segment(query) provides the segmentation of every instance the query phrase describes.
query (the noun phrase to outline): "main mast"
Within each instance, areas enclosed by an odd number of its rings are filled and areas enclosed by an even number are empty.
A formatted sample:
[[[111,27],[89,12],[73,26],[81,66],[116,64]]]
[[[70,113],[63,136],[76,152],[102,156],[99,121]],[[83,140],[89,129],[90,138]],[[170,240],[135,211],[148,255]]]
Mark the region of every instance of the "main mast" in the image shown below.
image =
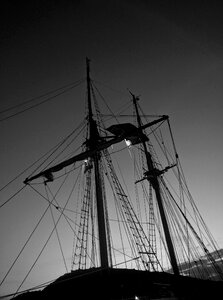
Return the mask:
[[[147,166],[148,167],[148,171],[146,175],[148,181],[150,181],[155,192],[158,206],[163,226],[163,228],[167,245],[171,263],[173,271],[175,275],[179,275],[179,270],[173,245],[171,237],[167,220],[160,191],[160,186],[158,178],[160,175],[160,171],[155,168],[150,152],[148,151],[146,143],[144,139],[142,138],[141,140],[146,158]],[[138,100],[132,93],[133,99],[133,105],[134,103],[137,119],[137,121],[141,136],[143,134],[142,129],[143,128],[141,120],[138,109],[137,100]]]
[[[90,60],[86,57],[87,77],[87,85],[88,107],[88,111],[89,133],[89,138],[87,142],[87,146],[88,150],[92,151],[93,155],[90,157],[93,161],[94,167],[95,183],[96,203],[97,207],[98,229],[99,239],[100,259],[102,268],[108,268],[109,266],[108,252],[107,237],[106,226],[105,215],[104,202],[102,190],[102,181],[100,169],[100,151],[95,151],[100,142],[100,138],[96,122],[93,118],[92,106],[91,101],[91,90],[90,67]]]

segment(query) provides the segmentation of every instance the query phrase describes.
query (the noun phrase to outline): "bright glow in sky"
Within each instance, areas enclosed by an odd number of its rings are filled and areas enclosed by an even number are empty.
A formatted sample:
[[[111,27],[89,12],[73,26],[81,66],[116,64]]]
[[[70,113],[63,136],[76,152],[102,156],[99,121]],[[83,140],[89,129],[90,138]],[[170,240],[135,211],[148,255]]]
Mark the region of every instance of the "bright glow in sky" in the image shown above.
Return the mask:
[[[223,109],[223,28],[221,10],[217,7],[207,5],[198,1],[194,4],[172,4],[176,1],[155,1],[157,4],[147,4],[148,1],[99,1],[68,1],[64,4],[31,5],[21,8],[19,4],[5,4],[4,30],[2,31],[0,52],[1,58],[1,68],[0,111],[79,79],[85,77],[85,55],[92,59],[92,78],[125,93],[128,87],[133,93],[141,95],[141,104],[147,114],[166,114],[170,115],[176,143],[190,190],[207,224],[220,246],[223,247],[223,238],[222,234],[223,222],[222,214],[223,210],[223,181],[223,141],[222,137],[223,121],[222,115]],[[77,93],[71,92],[64,95],[62,99],[53,101],[0,123],[1,146],[0,151],[1,170],[0,181],[3,186],[64,137],[84,115],[85,86],[81,86]],[[7,246],[1,246],[1,265],[6,269],[7,252],[13,252],[15,242],[22,244],[19,238],[25,228],[36,222],[34,214],[27,214],[41,204],[32,202],[28,199],[22,199],[19,205],[9,204],[0,211],[0,231],[2,240],[7,241]],[[121,106],[119,94],[117,99],[112,99],[110,105],[114,111]],[[43,265],[45,276],[42,281],[47,281],[47,265]],[[10,209],[14,209],[13,213],[9,214]],[[6,288],[3,293],[9,292]]]

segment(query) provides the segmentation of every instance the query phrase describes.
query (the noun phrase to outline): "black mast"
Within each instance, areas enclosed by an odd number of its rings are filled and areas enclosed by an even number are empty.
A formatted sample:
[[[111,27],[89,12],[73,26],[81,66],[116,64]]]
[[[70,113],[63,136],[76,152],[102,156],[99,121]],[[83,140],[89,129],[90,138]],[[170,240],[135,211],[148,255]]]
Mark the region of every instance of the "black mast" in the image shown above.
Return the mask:
[[[145,140],[142,138],[141,140],[144,150],[146,158],[148,170],[149,177],[147,177],[148,181],[150,181],[155,192],[158,205],[162,222],[166,241],[169,253],[171,263],[173,271],[175,275],[179,275],[179,270],[173,245],[165,212],[163,205],[163,202],[160,191],[160,186],[158,178],[159,178],[160,174],[156,168],[155,168],[151,155],[148,150],[147,147]],[[134,103],[136,113],[138,126],[140,131],[138,132],[142,135],[143,135],[142,124],[138,109],[138,105],[137,104],[138,98],[134,96],[131,92],[131,94],[133,98],[133,105]]]
[[[93,117],[91,98],[91,88],[92,90],[90,75],[90,60],[86,57],[87,83],[88,118],[89,130],[89,136],[86,142],[86,151],[78,154],[62,162],[42,171],[35,175],[29,177],[24,180],[24,184],[30,184],[32,181],[41,177],[45,178],[45,182],[49,182],[54,180],[53,173],[58,172],[64,168],[84,159],[91,159],[94,167],[96,200],[99,241],[99,246],[101,267],[106,269],[112,266],[110,251],[108,240],[108,233],[106,229],[106,216],[105,212],[103,192],[102,188],[103,184],[102,179],[103,179],[101,169],[101,157],[100,152],[114,144],[118,143],[132,136],[138,137],[143,134],[143,130],[149,127],[168,119],[168,116],[164,116],[147,124],[138,127],[130,126],[130,129],[123,133],[123,129],[121,134],[114,133],[108,129],[107,130],[113,133],[113,137],[106,141],[101,138],[98,131],[97,124]],[[164,217],[163,226],[168,228],[166,220],[166,226],[164,223],[166,219],[162,205],[162,201],[159,189],[158,175],[155,174],[155,169],[150,155],[146,148],[146,144],[144,142],[145,151],[147,158],[148,168],[156,177],[153,181],[153,186],[157,194],[158,202],[159,206],[161,206],[160,210]],[[177,266],[172,243],[171,241],[170,234],[166,233],[166,240],[169,237],[170,250],[169,250],[171,258],[171,262],[175,273],[179,273]],[[141,124],[140,117],[139,120],[139,124]]]
[[[100,137],[98,131],[96,122],[93,118],[92,108],[91,101],[91,90],[90,67],[90,60],[86,57],[87,77],[87,84],[88,106],[88,110],[89,132],[90,132],[89,139],[87,142],[88,150],[93,151],[92,159],[94,164],[95,184],[97,211],[98,224],[99,242],[100,253],[101,267],[104,268],[108,268],[109,266],[108,252],[106,227],[105,216],[104,202],[102,190],[101,174],[100,169],[100,151],[95,151],[97,147],[100,142]]]

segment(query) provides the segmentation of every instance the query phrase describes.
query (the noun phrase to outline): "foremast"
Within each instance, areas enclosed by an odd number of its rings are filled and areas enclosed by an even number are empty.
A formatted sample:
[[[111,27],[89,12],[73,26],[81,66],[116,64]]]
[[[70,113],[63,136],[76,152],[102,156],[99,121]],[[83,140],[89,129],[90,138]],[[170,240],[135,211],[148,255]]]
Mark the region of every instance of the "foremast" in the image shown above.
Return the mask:
[[[143,149],[145,154],[148,171],[145,174],[145,179],[147,179],[151,184],[155,192],[157,202],[162,222],[167,246],[169,254],[171,264],[173,271],[175,275],[179,275],[179,270],[173,245],[171,237],[167,220],[165,212],[163,205],[163,202],[162,197],[160,191],[159,176],[163,173],[161,172],[155,168],[150,152],[148,150],[147,145],[144,138],[141,138],[141,142],[143,146]],[[131,93],[131,94],[133,98],[133,103],[135,108],[138,126],[140,135],[143,136],[143,129],[137,103],[138,99],[137,97]]]

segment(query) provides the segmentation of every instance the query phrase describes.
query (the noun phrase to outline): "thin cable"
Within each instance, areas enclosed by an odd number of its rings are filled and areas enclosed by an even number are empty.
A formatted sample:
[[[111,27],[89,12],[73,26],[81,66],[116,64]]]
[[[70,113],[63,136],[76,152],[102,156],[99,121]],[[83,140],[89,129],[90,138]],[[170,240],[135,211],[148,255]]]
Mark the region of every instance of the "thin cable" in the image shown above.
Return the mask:
[[[19,286],[16,291],[16,293],[18,292],[26,280],[29,275],[36,264],[38,260],[43,252],[55,230],[57,225],[59,222],[63,214],[63,212],[67,205],[70,199],[70,197],[69,197],[66,202],[64,208],[61,213],[51,232],[48,238],[42,248],[40,252],[36,258],[34,262],[28,272]]]
[[[69,135],[56,145],[48,151],[42,156],[33,163],[28,167],[21,172],[15,177],[6,184],[0,188],[0,192],[10,185],[12,183],[27,171],[40,161],[46,156],[49,154],[50,154],[31,174],[31,175],[35,172],[42,166],[45,161],[49,159],[49,157],[53,155],[59,148],[60,147],[69,139],[80,126],[82,126],[83,121],[76,129],[72,131]]]
[[[33,105],[20,111],[9,116],[4,118],[0,119],[0,122],[2,122],[11,118],[20,114],[29,110],[47,102],[63,94],[79,85],[84,81],[82,79],[82,81],[75,85],[59,93],[48,98],[44,100],[39,103]]]
[[[65,151],[74,141],[83,131],[86,128],[84,127],[80,129],[80,130],[72,140],[66,145],[64,149],[62,149],[60,153],[57,154],[55,158],[52,159],[54,160],[52,160],[45,166],[43,170],[44,170],[52,164],[61,154],[65,152]],[[75,133],[82,125],[83,121],[78,127],[79,128],[77,128],[66,138],[67,139],[63,141],[63,143],[57,147],[53,153],[48,157],[46,159],[41,165],[45,162],[46,162],[47,159],[49,159],[49,157],[53,155],[59,148],[62,144],[65,144],[65,143],[71,135]],[[73,154],[69,154],[70,157]],[[36,168],[35,173],[37,170]]]
[[[0,114],[2,114],[9,111],[21,106],[28,103],[32,102],[49,95],[58,91],[62,89],[64,89],[70,86],[72,86],[77,83],[81,81],[83,81],[83,79],[81,79],[79,80],[71,83],[56,89],[40,95],[36,97],[34,97],[30,99],[16,105],[10,107],[1,111],[0,110]]]
[[[103,101],[107,108],[113,116],[117,121],[118,123],[118,120],[108,105],[105,99],[95,85],[92,83],[92,85],[93,85],[95,89],[98,93]]]
[[[20,256],[30,240],[36,230],[44,217],[49,208],[51,204],[51,202],[49,202],[48,206],[37,223],[27,240],[21,249],[19,253],[13,262],[11,266],[2,280],[0,284],[1,286],[2,284],[5,280],[14,266]]]
[[[105,99],[101,93],[95,85],[93,81],[92,84],[92,85],[95,89],[102,100],[107,108],[110,112],[112,116],[112,118],[115,118],[118,123],[119,123],[119,122],[116,115],[118,115],[113,113],[113,112],[108,105]],[[124,110],[125,110],[130,106],[129,101],[122,106],[122,107],[126,107],[124,106],[128,105],[128,107],[122,110],[120,113]]]
[[[204,252],[210,260],[210,261],[213,265],[213,269],[214,268],[216,272],[221,278],[222,280],[223,276],[222,273],[220,269],[216,263],[211,253],[209,252],[200,236],[199,236],[186,216],[169,191],[168,191],[171,198],[173,200],[179,211],[187,223],[191,231],[194,235],[200,246],[203,250]],[[166,188],[167,190],[167,187]]]
[[[104,87],[108,88],[106,89],[110,89],[110,90],[115,92],[126,96],[126,92],[123,92],[125,91],[115,89],[109,86],[108,85],[96,80],[92,80],[92,81],[97,83]]]
[[[59,235],[57,227],[55,227],[57,237],[60,249],[64,264],[66,271],[68,274],[68,269],[66,263],[65,257],[63,251],[62,246]],[[54,226],[56,226],[56,224],[52,209],[51,205],[50,208],[50,210]],[[50,188],[46,185],[48,184],[45,184],[45,188],[46,194],[49,200],[49,196],[47,191],[47,187]],[[53,198],[52,202],[54,200]]]
[[[1,208],[11,200],[23,190],[26,186],[24,186],[21,188],[8,199],[2,204],[0,205],[0,209]]]
[[[61,215],[60,214],[60,218],[62,214],[72,231],[78,239],[78,237],[75,231],[71,225],[69,221],[70,221],[76,225],[74,226],[79,226],[79,225],[75,223],[72,219],[67,216],[64,212],[66,209],[66,207],[71,197],[77,183],[78,179],[78,176],[73,186],[69,195],[66,203],[64,207],[62,208],[59,206],[57,200],[56,202],[56,197],[60,190],[64,184],[68,176],[67,174],[64,180],[61,184],[61,185],[55,194],[54,196],[49,188],[49,191],[54,199],[50,202],[51,206],[52,205],[59,211]],[[37,192],[41,197],[49,203],[49,200],[50,199],[48,199],[32,186],[30,186],[33,190]],[[86,253],[86,254],[89,258],[91,261],[91,259],[87,252]],[[55,201],[57,205],[54,204],[53,201]],[[58,223],[59,222],[56,222],[56,227]],[[40,253],[39,257],[41,255]],[[28,277],[28,274],[27,275]]]

